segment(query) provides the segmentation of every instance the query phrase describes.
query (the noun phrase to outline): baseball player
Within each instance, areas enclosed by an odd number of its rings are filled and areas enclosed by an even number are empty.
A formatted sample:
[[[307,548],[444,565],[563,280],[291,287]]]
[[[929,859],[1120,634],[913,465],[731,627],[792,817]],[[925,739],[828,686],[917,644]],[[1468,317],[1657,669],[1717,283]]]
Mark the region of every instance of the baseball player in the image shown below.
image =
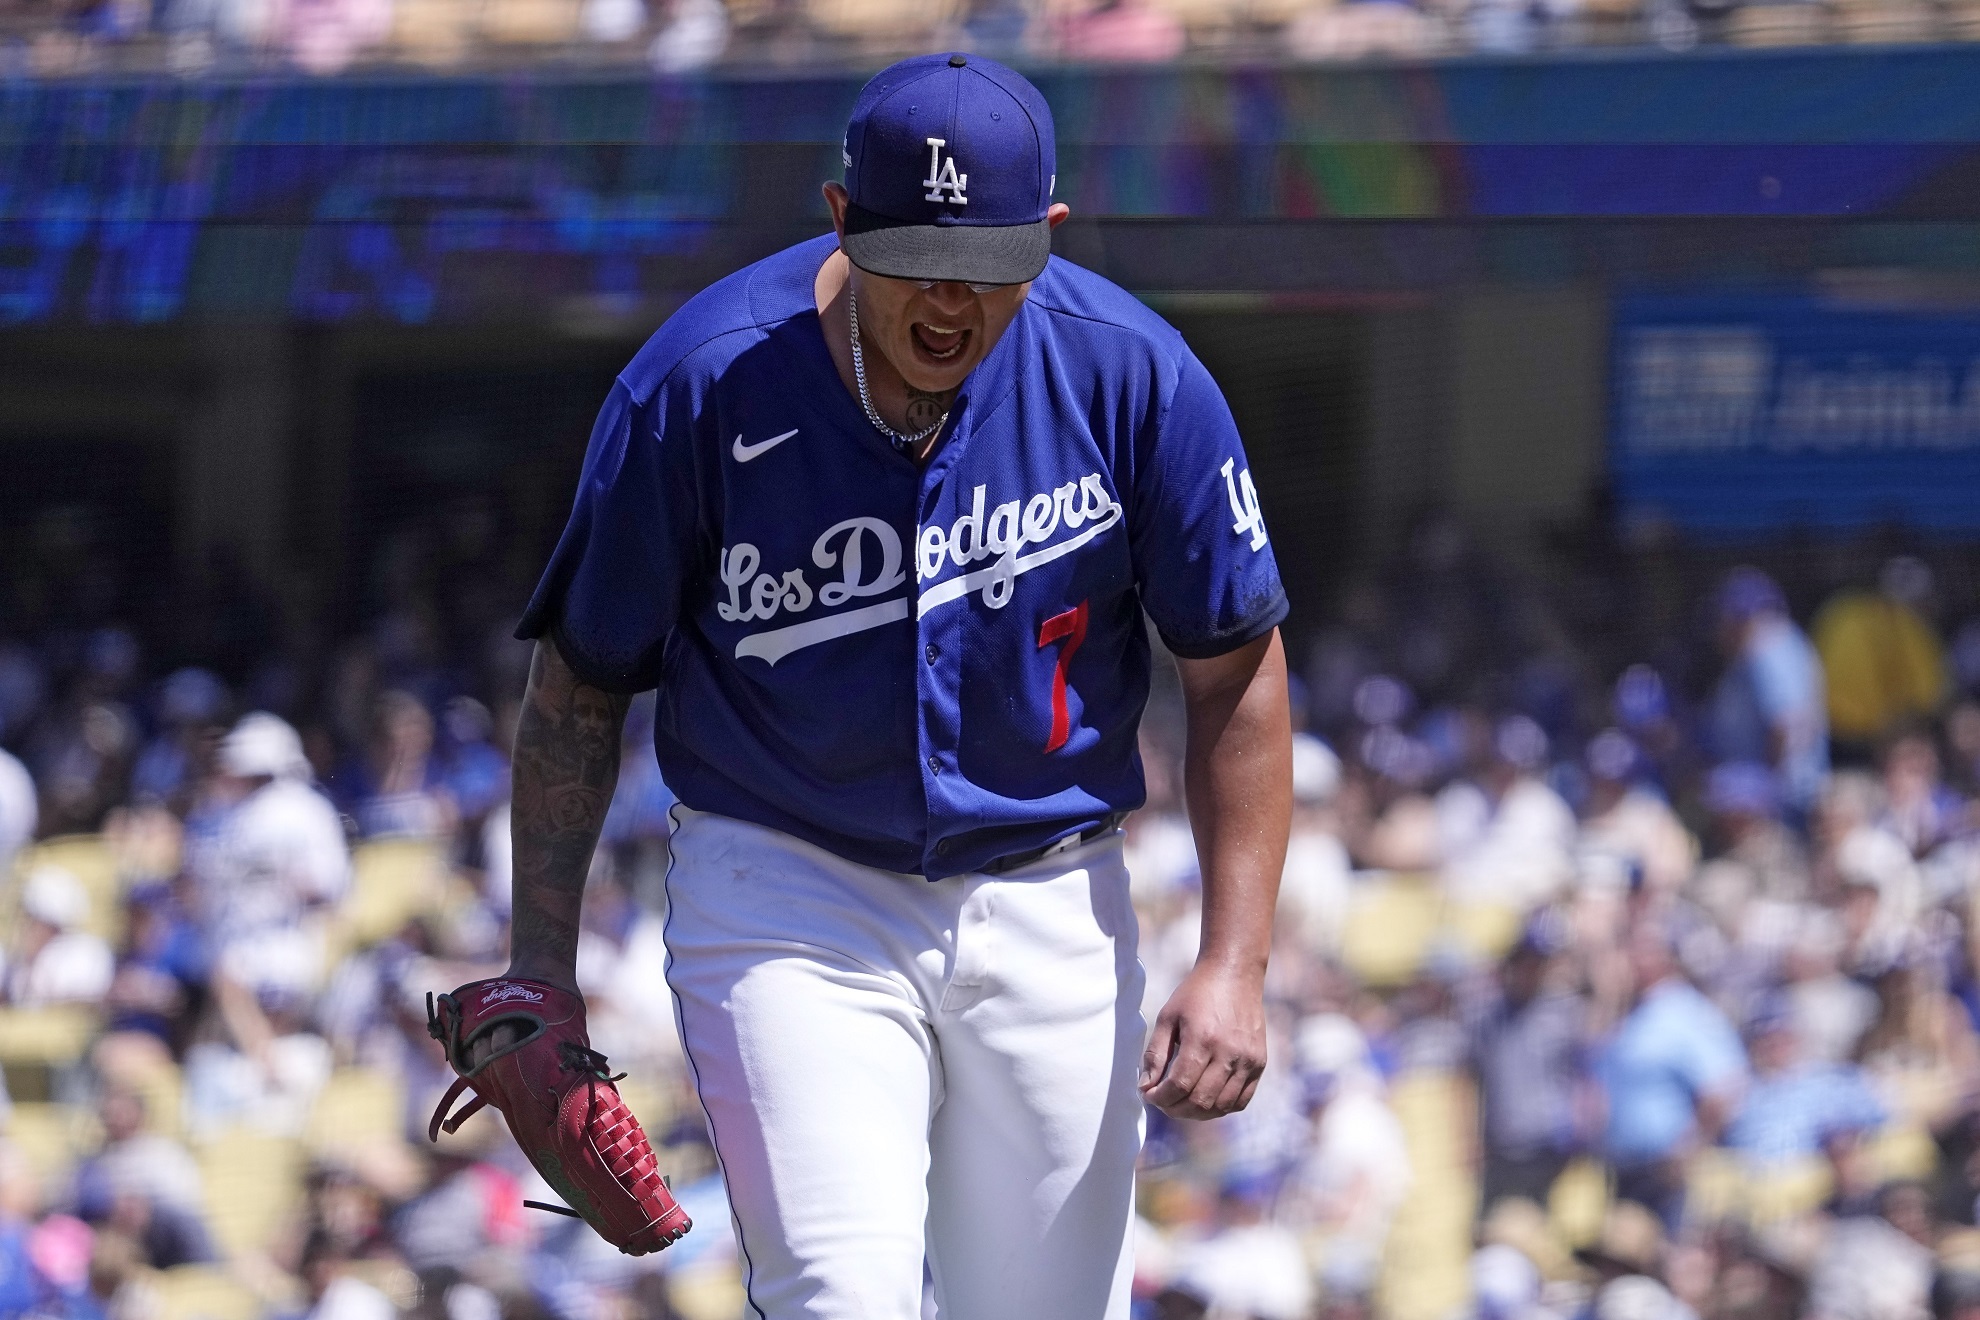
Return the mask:
[[[661,1246],[681,1229],[583,1031],[573,972],[583,882],[616,776],[620,729],[630,693],[657,687],[656,747],[675,808],[666,940],[679,1029],[733,1206],[751,1312],[762,1320],[920,1320],[926,1268],[944,1320],[1096,1320],[1128,1314],[1133,1177],[1145,1100],[1180,1118],[1206,1119],[1244,1107],[1265,1065],[1262,978],[1290,811],[1289,715],[1279,625],[1287,608],[1243,448],[1218,387],[1173,329],[1114,285],[1048,253],[1058,205],[1051,111],[1026,79],[989,59],[946,53],[900,61],[864,87],[844,139],[844,182],[824,185],[835,231],[741,270],[696,295],[657,332],[618,379],[593,431],[574,511],[519,631],[538,641],[514,752],[514,957],[507,976],[445,996],[436,1025],[465,1073],[508,1059],[514,1082],[482,1082],[554,1185],[628,1251]],[[1148,1031],[1118,823],[1145,796],[1136,740],[1152,666],[1144,611],[1178,659],[1188,716],[1187,790],[1204,887],[1200,960]],[[556,1088],[576,1078],[610,1134],[540,1155],[526,1126],[581,1123]],[[610,1227],[612,1186],[631,1190],[631,1228]]]

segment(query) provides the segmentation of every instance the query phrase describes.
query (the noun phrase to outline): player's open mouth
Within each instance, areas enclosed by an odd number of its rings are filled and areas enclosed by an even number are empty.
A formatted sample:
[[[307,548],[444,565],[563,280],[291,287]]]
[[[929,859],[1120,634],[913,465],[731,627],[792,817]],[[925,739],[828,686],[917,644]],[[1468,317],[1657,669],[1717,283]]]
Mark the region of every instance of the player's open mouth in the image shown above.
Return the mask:
[[[922,322],[913,322],[909,330],[918,349],[932,359],[942,361],[953,359],[962,352],[968,341],[971,332],[965,328],[942,327]]]

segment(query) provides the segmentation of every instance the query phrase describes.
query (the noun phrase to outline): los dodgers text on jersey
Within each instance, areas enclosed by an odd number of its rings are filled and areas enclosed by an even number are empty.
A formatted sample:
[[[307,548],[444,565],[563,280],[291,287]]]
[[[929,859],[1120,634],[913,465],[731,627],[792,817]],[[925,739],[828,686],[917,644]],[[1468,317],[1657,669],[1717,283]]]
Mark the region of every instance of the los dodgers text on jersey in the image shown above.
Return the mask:
[[[1286,608],[1249,464],[1218,388],[1172,328],[1103,279],[1055,260],[952,405],[948,432],[925,468],[900,454],[868,424],[835,372],[812,301],[812,277],[833,246],[829,237],[788,250],[712,286],[678,312],[623,373],[597,423],[574,513],[521,627],[524,636],[554,628],[565,657],[592,683],[623,690],[660,687],[655,747],[668,783],[687,805],[780,829],[861,864],[938,879],[1078,832],[1142,801],[1135,735],[1151,672],[1144,614],[1178,655],[1214,656],[1270,631]],[[938,144],[928,175],[958,205],[968,180]]]

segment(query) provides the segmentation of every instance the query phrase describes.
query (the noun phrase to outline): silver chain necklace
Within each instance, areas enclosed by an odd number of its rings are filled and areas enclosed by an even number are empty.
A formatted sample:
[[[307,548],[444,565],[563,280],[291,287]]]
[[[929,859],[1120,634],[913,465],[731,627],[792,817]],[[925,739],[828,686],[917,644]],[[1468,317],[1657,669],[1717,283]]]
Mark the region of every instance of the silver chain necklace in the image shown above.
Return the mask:
[[[920,444],[938,431],[948,420],[949,413],[945,410],[940,418],[926,428],[911,435],[902,434],[882,420],[871,400],[863,362],[856,298],[849,283],[847,289],[851,331],[851,350],[858,397],[867,418],[871,424],[891,441],[897,451],[907,452]]]

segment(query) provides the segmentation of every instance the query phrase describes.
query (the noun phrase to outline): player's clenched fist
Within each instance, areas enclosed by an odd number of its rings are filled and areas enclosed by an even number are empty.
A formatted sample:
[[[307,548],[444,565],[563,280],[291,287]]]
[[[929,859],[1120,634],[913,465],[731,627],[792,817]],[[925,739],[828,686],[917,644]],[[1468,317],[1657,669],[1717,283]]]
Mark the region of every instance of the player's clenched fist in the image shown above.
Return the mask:
[[[1177,1119],[1211,1119],[1243,1109],[1250,1101],[1266,1064],[1266,1035],[1263,1011],[1261,977],[1199,965],[1182,983],[1159,1015],[1141,1062],[1140,1084],[1145,1100]]]

